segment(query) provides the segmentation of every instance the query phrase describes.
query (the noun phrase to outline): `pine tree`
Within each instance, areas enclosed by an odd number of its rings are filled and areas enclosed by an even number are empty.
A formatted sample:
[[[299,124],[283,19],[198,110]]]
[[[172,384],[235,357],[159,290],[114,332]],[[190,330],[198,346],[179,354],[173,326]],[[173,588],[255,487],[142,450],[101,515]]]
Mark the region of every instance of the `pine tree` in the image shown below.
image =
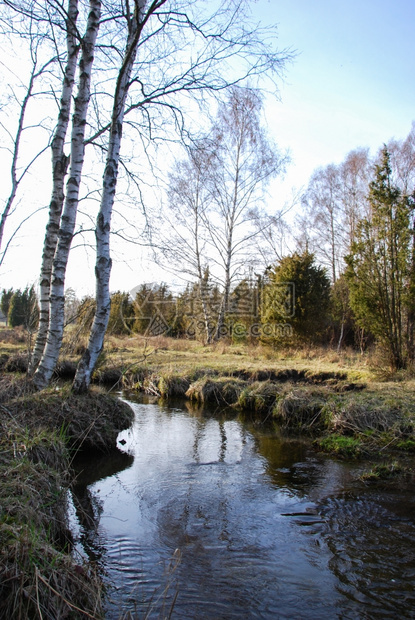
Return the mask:
[[[370,330],[386,351],[392,367],[396,369],[405,367],[407,360],[407,326],[410,280],[412,230],[411,225],[411,201],[393,184],[389,152],[384,146],[379,162],[375,168],[375,178],[370,184],[368,199],[370,206],[370,215],[361,221],[357,229],[356,241],[352,244],[351,253],[346,259],[348,266],[346,274],[350,289],[350,303],[360,325]]]
[[[38,325],[39,317],[39,308],[36,294],[33,286],[31,287],[26,287],[23,292],[20,290],[15,291],[10,300],[10,304],[8,317],[10,327],[23,326],[30,331],[34,331]]]

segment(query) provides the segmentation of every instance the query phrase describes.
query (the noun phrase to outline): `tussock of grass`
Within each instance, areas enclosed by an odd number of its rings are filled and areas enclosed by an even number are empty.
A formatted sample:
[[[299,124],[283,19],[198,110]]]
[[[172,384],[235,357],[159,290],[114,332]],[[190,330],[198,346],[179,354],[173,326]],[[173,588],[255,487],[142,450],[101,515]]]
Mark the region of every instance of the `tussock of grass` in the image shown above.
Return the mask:
[[[299,433],[314,434],[322,432],[327,426],[328,422],[324,412],[325,399],[327,395],[324,391],[304,388],[293,389],[283,395],[276,401],[273,411],[273,416],[281,425],[282,429],[287,430],[294,431]]]
[[[317,444],[322,450],[345,458],[356,458],[361,455],[362,447],[362,443],[358,439],[351,437],[333,434],[319,440]]]
[[[26,373],[28,368],[28,354],[23,352],[17,352],[10,355],[5,363],[3,367],[6,372],[15,372]]]
[[[1,438],[0,447],[0,617],[9,619],[87,617],[79,613],[81,609],[92,617],[102,617],[100,594],[94,569],[85,563],[80,563],[69,553],[71,546],[71,535],[67,527],[65,489],[68,482],[68,452],[63,438],[55,432],[32,426],[30,431],[7,412],[3,407],[0,411]]]
[[[368,398],[363,401],[358,401],[354,399],[338,403],[332,410],[331,423],[332,430],[337,433],[347,434],[351,434],[368,431],[385,432],[391,429],[402,417],[401,412],[385,405],[379,398]],[[330,403],[326,409],[330,410]]]
[[[198,403],[209,403],[226,406],[232,406],[236,404],[242,391],[247,384],[240,379],[229,377],[222,377],[215,379],[204,377],[192,383],[186,393],[187,398]]]
[[[126,403],[98,391],[91,391],[88,395],[76,396],[71,393],[68,387],[60,389],[52,389],[38,393],[25,394],[8,402],[8,409],[17,421],[25,424],[30,432],[40,426],[47,429],[52,429],[59,433],[64,433],[67,442],[70,447],[77,449],[99,450],[104,451],[111,448],[115,443],[118,433],[131,425],[133,416],[131,409]]]
[[[0,328],[0,342],[3,344],[10,344],[14,345],[21,344],[25,344],[27,341],[27,333],[24,328],[19,326],[15,328],[10,328],[4,327]]]
[[[238,402],[238,406],[242,409],[249,410],[261,415],[269,413],[281,393],[281,386],[269,380],[267,381],[256,381],[246,386],[239,395]]]
[[[160,395],[164,398],[184,398],[190,386],[190,380],[186,377],[175,376],[173,373],[168,375],[162,375],[158,382],[158,388]]]
[[[395,460],[389,463],[380,463],[376,464],[367,471],[360,475],[360,480],[364,482],[377,482],[385,480],[389,480],[397,477],[398,476],[400,477],[402,473],[411,473],[405,469],[398,461]]]

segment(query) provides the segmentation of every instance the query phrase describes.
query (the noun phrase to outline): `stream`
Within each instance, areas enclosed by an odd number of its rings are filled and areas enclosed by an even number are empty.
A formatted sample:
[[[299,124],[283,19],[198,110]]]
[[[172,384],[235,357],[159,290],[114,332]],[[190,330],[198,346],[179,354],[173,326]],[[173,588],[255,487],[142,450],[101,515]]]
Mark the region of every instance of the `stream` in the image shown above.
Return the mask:
[[[415,618],[415,496],[398,487],[379,489],[356,480],[362,465],[352,465],[326,458],[311,451],[307,443],[281,437],[275,429],[200,410],[188,403],[177,406],[163,406],[156,403],[128,401],[135,411],[134,426],[118,435],[118,451],[98,458],[77,458],[78,478],[72,490],[70,517],[78,550],[98,565],[109,591],[105,618],[117,620],[130,611],[132,618],[164,618],[208,620],[249,619]]]

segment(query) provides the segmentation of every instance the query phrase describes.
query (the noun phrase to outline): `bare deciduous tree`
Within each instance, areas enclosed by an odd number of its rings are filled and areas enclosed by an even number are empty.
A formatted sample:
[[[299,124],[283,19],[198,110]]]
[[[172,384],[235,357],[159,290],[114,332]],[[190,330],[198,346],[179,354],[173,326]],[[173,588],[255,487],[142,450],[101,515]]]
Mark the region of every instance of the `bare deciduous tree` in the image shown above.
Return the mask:
[[[223,294],[215,335],[216,340],[221,335],[228,306],[232,282],[248,264],[252,242],[259,232],[253,223],[259,219],[264,189],[271,178],[283,171],[288,158],[280,154],[276,146],[270,143],[260,122],[262,103],[259,93],[253,89],[234,87],[231,91],[228,101],[220,106],[213,132],[215,137],[215,155],[209,180],[213,208],[206,222],[210,243],[215,253],[213,260],[220,269]]]
[[[8,98],[5,108],[17,111],[17,119],[15,132],[10,128],[14,123],[9,118],[5,121],[0,122],[0,126],[4,133],[1,147],[10,153],[10,191],[4,201],[0,217],[0,266],[4,262],[8,248],[23,222],[31,217],[27,215],[21,218],[20,224],[9,236],[5,245],[5,228],[10,215],[16,210],[16,199],[20,187],[38,159],[47,149],[49,145],[47,139],[37,152],[33,149],[33,154],[22,153],[22,143],[26,134],[32,130],[36,131],[43,123],[39,120],[35,124],[27,120],[29,106],[41,95],[41,89],[37,88],[38,83],[42,81],[49,69],[56,59],[51,51],[49,58],[44,59],[45,36],[39,30],[36,23],[29,15],[25,21],[25,32],[20,33],[20,43],[25,46],[26,42],[28,46],[28,58],[29,74],[26,79],[18,76],[11,66],[6,67],[8,74],[15,81],[15,87],[10,81],[8,85]],[[16,26],[13,22],[14,13],[10,10],[0,18],[0,25],[6,37],[10,29],[13,33]],[[21,17],[17,26],[21,26]]]

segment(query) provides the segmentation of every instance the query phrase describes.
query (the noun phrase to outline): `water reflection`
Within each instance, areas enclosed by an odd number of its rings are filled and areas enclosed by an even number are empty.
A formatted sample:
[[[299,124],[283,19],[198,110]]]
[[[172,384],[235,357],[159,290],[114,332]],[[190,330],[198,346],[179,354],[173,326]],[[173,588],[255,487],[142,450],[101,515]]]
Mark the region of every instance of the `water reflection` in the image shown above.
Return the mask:
[[[261,428],[217,415],[210,417],[199,408],[184,409],[163,407],[153,404],[135,404],[136,419],[132,428],[120,434],[118,441],[123,452],[117,462],[104,461],[83,469],[84,473],[73,492],[84,547],[90,556],[102,562],[113,588],[107,612],[107,618],[119,618],[121,609],[152,617],[166,616],[175,598],[173,617],[182,619],[273,618],[386,618],[395,610],[403,617],[412,617],[414,572],[413,557],[414,524],[413,513],[397,514],[392,507],[405,499],[385,505],[386,495],[376,496],[357,487],[352,470],[346,465],[315,457],[303,442],[280,438],[273,428]]]
[[[72,464],[74,475],[74,480],[71,486],[71,494],[74,511],[79,531],[78,542],[90,561],[103,566],[106,549],[105,544],[101,543],[97,534],[100,518],[104,510],[98,488],[93,492],[89,487],[100,480],[115,477],[119,473],[132,465],[134,457],[130,454],[115,449],[109,453],[102,455],[95,454],[92,458],[84,454],[78,455]]]

